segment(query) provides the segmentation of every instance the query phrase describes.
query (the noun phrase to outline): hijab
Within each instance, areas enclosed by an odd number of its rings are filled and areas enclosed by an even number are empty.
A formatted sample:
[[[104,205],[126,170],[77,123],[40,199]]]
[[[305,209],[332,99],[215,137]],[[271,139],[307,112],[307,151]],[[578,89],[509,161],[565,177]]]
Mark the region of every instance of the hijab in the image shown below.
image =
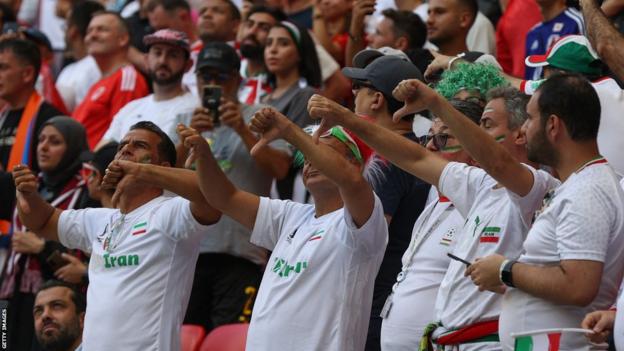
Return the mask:
[[[82,162],[79,156],[84,151],[88,151],[88,146],[85,128],[79,122],[72,118],[65,116],[57,116],[50,119],[44,123],[39,131],[39,135],[45,126],[53,126],[63,137],[66,144],[66,150],[61,160],[55,169],[47,172],[42,172],[42,186],[40,190],[41,195],[48,201],[56,197],[68,181],[78,173],[82,166]]]

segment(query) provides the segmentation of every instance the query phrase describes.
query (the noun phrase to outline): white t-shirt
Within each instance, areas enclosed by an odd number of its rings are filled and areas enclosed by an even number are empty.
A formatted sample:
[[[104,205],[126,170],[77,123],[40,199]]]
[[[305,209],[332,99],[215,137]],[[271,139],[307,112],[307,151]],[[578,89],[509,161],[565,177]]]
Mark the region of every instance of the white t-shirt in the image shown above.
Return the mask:
[[[314,206],[281,200],[261,199],[250,242],[273,251],[265,271],[254,307],[247,340],[247,351],[268,350],[288,350],[359,351],[364,349],[369,321],[374,281],[383,257],[388,238],[388,231],[381,202],[375,195],[375,204],[371,216],[363,226],[357,229],[349,213],[343,208],[316,218]]]
[[[155,101],[153,94],[132,101],[125,105],[115,116],[109,128],[103,137],[103,140],[109,140],[120,141],[129,130],[131,126],[140,121],[150,121],[154,123],[164,131],[176,145],[180,141],[177,134],[176,129],[178,123],[185,123],[191,119],[194,109],[199,106],[199,101],[194,95],[187,91],[183,95],[179,95],[171,99],[162,101]]]
[[[92,85],[101,79],[101,72],[95,60],[92,56],[87,56],[82,59],[67,66],[60,72],[56,82],[56,87],[68,110],[71,111],[82,102]]]
[[[58,224],[59,240],[63,245],[92,253],[89,265],[89,285],[87,295],[87,306],[83,336],[83,348],[88,351],[121,350],[180,350],[179,333],[189,299],[201,235],[207,228],[196,221],[191,213],[189,201],[178,197],[161,197],[154,199],[122,217],[120,210],[103,208],[63,211]],[[114,237],[108,240],[112,231]],[[105,244],[110,252],[104,249]]]
[[[439,202],[437,199],[426,207],[416,221],[413,230],[411,242],[402,259],[403,268],[394,286],[391,300],[393,305],[389,310],[387,317],[383,319],[381,334],[381,345],[383,350],[417,350],[426,325],[435,320],[434,304],[440,284],[447,270],[450,260],[446,253],[451,252],[456,233],[460,230],[464,220],[460,213],[455,209],[451,202]],[[420,246],[416,244],[421,240]]]
[[[522,246],[534,212],[538,208],[545,194],[560,183],[546,172],[526,166],[534,175],[534,184],[529,194],[520,199],[513,198],[505,188],[497,187],[497,182],[483,170],[460,163],[451,162],[445,168],[440,178],[439,188],[453,203],[466,220],[461,232],[457,236],[453,254],[470,262],[480,257],[497,253],[509,258],[518,258],[522,251]],[[468,326],[476,322],[496,319],[499,315],[502,295],[489,292],[479,292],[477,286],[468,278],[464,276],[466,265],[457,261],[451,261],[447,272],[441,284],[436,303],[436,310],[438,319],[446,329],[450,329]]]
[[[624,195],[619,183],[620,179],[607,163],[594,163],[574,173],[543,202],[547,205],[536,218],[524,244],[524,252],[518,261],[536,265],[552,265],[564,260],[585,260],[603,262],[604,266],[598,294],[591,304],[585,307],[556,304],[528,294],[518,289],[509,289],[505,296],[499,325],[501,340],[505,345],[505,349],[513,350],[513,341],[509,336],[509,332],[519,332],[547,328],[579,327],[586,313],[610,308],[616,299],[624,271]],[[560,350],[589,350],[589,346],[585,337],[580,334],[562,336]]]

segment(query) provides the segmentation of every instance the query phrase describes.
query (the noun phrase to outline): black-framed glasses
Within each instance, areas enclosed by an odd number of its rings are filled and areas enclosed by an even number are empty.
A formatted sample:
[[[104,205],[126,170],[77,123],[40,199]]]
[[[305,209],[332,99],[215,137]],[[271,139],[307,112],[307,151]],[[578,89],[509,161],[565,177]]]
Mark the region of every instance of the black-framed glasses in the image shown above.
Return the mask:
[[[433,140],[433,144],[434,146],[437,150],[441,150],[445,148],[449,139],[450,135],[446,133],[439,133],[437,134],[430,134],[421,136],[419,139],[420,144],[424,147],[426,147],[430,140]]]
[[[232,79],[232,75],[228,73],[216,73],[204,72],[206,73],[201,73],[199,74],[201,77],[204,83],[214,82],[219,83],[224,83],[231,80]]]

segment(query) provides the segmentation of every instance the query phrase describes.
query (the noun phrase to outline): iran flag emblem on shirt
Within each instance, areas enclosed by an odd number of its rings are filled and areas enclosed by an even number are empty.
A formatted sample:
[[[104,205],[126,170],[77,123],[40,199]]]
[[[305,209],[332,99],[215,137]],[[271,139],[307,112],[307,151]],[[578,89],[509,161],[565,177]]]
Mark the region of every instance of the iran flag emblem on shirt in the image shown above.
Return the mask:
[[[146,233],[147,226],[147,222],[145,221],[134,225],[132,229],[132,235],[134,236],[144,234]]]
[[[560,346],[560,342],[562,334],[577,333],[581,333],[585,334],[594,332],[592,330],[576,328],[564,328],[560,329],[544,329],[521,333],[512,333],[511,336],[515,338],[515,344],[514,351],[558,351]]]

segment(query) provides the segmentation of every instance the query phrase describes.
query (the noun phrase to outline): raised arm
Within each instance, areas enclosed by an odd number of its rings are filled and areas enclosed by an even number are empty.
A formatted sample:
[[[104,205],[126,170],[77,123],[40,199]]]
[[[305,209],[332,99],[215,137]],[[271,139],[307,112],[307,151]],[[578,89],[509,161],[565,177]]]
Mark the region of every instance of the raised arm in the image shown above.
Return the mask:
[[[605,62],[614,74],[620,79],[624,79],[624,38],[621,33],[617,30],[601,10],[596,0],[581,0],[580,2],[587,31],[587,35],[592,45],[596,50],[601,59]]]
[[[135,182],[140,182],[147,183],[155,187],[170,191],[190,201],[191,214],[202,224],[211,224],[216,222],[220,219],[221,213],[208,204],[200,192],[197,176],[194,171],[179,168],[169,167],[118,160],[114,160],[108,167],[102,185],[103,189],[116,189],[112,201],[115,205],[121,193]]]
[[[315,94],[309,101],[308,108],[310,115],[313,119],[321,119],[321,125],[314,138],[335,125],[341,125],[354,133],[378,153],[391,162],[404,170],[433,185],[438,185],[441,174],[448,162],[442,158],[428,151],[423,147],[404,137],[362,119],[346,108],[328,99]]]
[[[398,119],[407,114],[417,112],[422,109],[428,109],[443,121],[455,135],[465,149],[480,165],[486,172],[511,191],[521,196],[527,195],[533,187],[534,180],[532,172],[515,159],[508,150],[478,126],[457,110],[445,99],[419,80],[407,80],[400,83],[393,92],[398,101],[405,101],[405,106],[395,114],[394,118]]]
[[[13,168],[13,177],[17,191],[17,198],[16,207],[22,223],[29,229],[45,239],[50,240],[58,241],[58,222],[61,210],[55,208],[40,197],[37,190],[38,186],[37,179],[30,169],[24,165],[19,165]]]
[[[194,160],[197,174],[198,183],[201,193],[207,202],[209,204],[248,228],[253,230],[260,201],[259,197],[253,194],[240,190],[233,185],[222,171],[212,154],[209,146],[205,139],[195,130],[179,124],[178,130],[182,143],[192,151],[187,162],[188,167]]]
[[[310,135],[309,135],[283,115],[272,108],[266,108],[255,114],[250,127],[256,131],[262,133],[262,137],[259,143],[258,148],[272,140],[279,138],[283,138],[303,153],[312,166],[335,183],[338,187],[344,205],[351,215],[355,224],[360,227],[369,219],[374,207],[374,197],[372,189],[362,175],[362,169],[357,165],[351,162],[331,147],[322,143],[316,144]]]

